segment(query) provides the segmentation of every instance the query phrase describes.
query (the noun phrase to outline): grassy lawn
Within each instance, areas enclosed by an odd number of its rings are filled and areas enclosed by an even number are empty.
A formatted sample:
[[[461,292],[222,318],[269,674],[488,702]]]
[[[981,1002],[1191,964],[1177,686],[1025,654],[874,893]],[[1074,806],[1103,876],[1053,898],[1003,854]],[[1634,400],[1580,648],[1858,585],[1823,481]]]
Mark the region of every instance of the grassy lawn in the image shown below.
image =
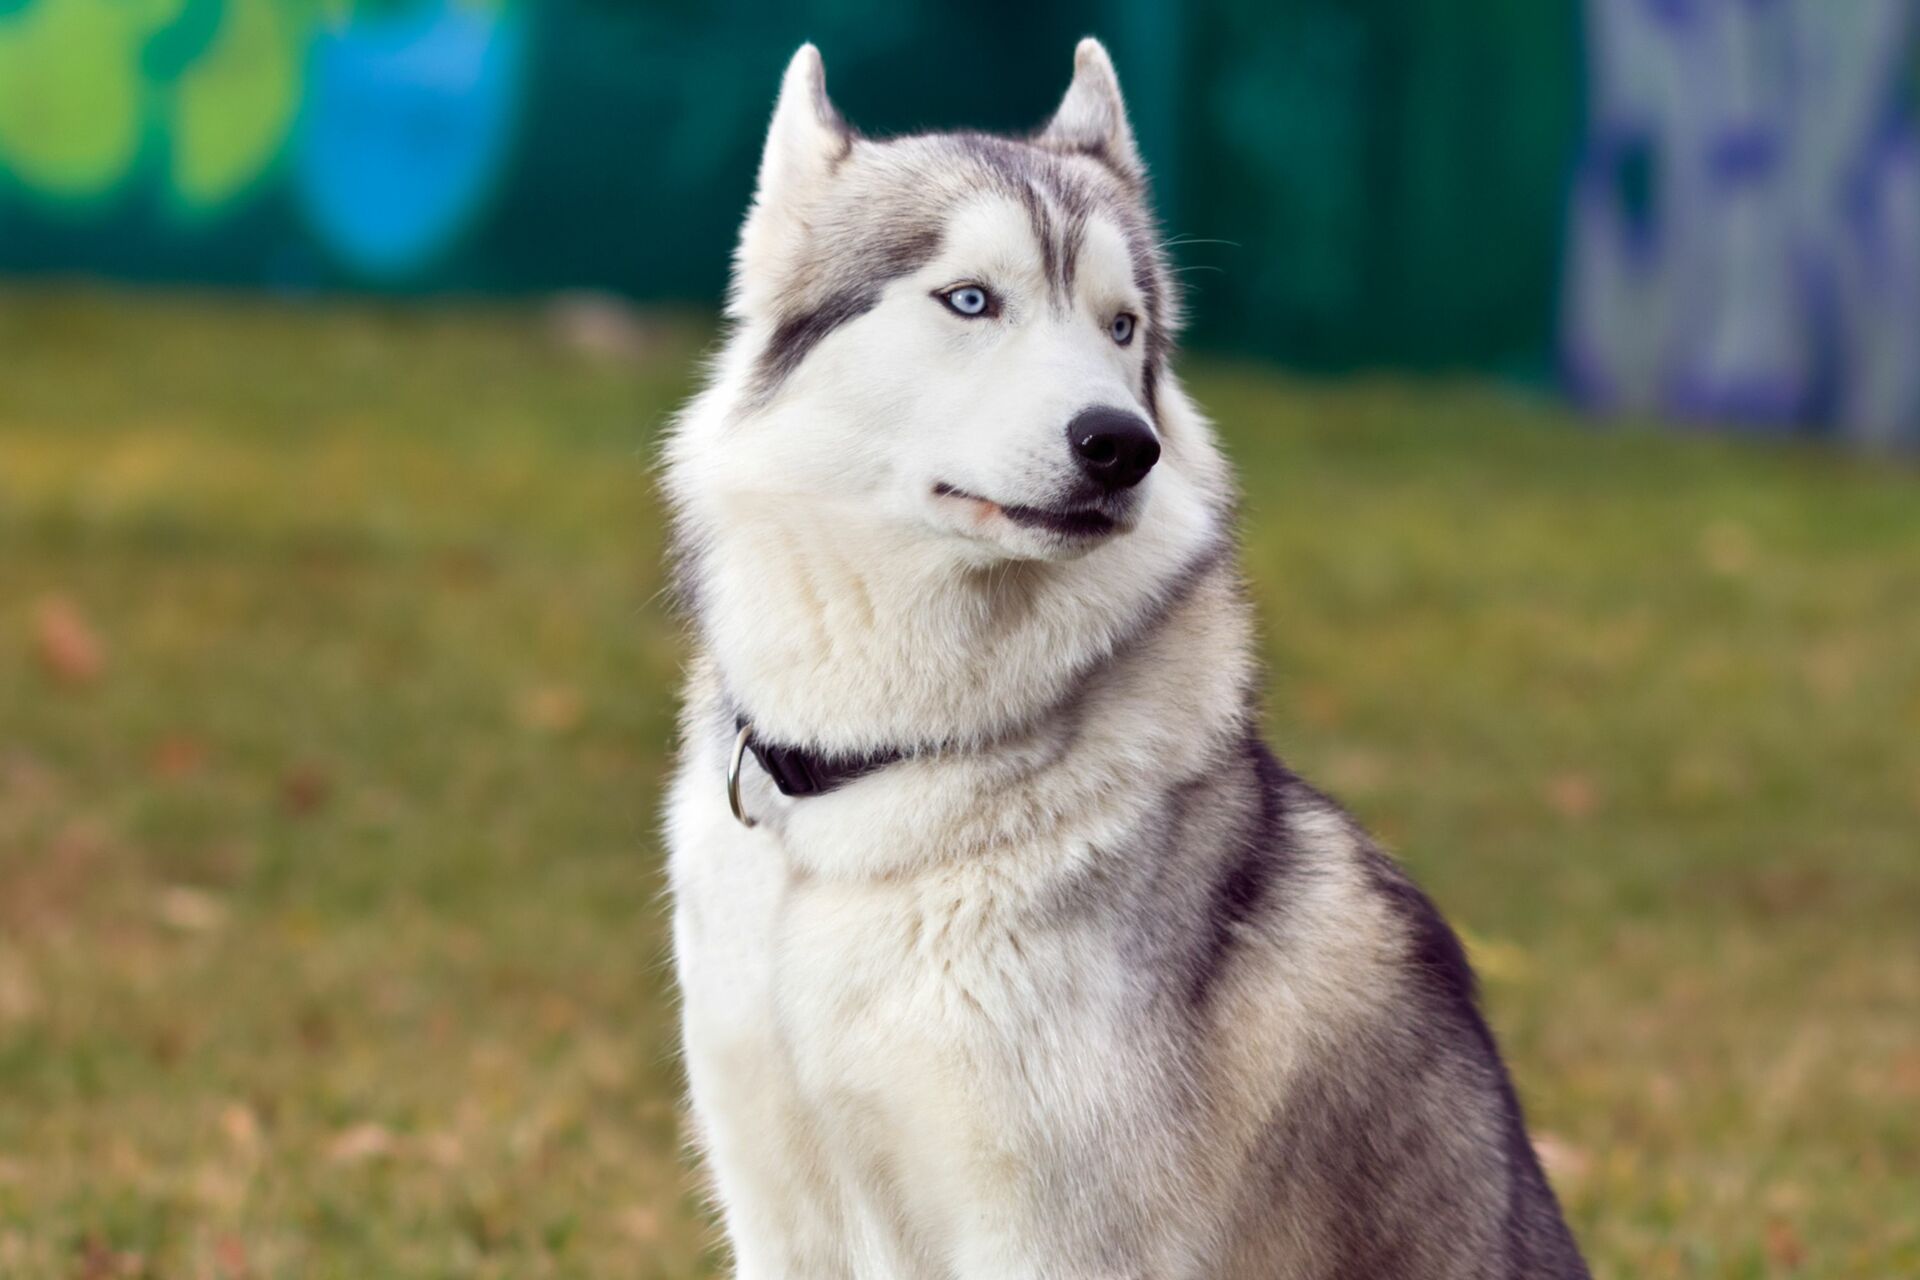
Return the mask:
[[[695,1277],[719,1264],[681,1159],[654,805],[667,754],[680,642],[660,603],[662,537],[647,455],[705,336],[668,326],[620,360],[582,350],[531,309],[401,310],[59,294],[0,294],[0,1277]],[[1492,1011],[1578,1231],[1603,1277],[1920,1275],[1920,472],[1804,452],[1575,427],[1550,406],[1471,385],[1299,384],[1252,368],[1199,365],[1191,375],[1244,470],[1247,564],[1264,620],[1272,733],[1290,763],[1340,794],[1395,847],[1472,939]]]

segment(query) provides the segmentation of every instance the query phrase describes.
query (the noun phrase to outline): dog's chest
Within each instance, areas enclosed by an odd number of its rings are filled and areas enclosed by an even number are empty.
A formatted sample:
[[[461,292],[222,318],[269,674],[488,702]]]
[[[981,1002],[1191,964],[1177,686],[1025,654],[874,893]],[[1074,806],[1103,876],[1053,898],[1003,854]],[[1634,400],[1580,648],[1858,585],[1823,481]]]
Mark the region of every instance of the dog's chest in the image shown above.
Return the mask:
[[[995,1048],[1028,1039],[1040,1025],[1051,1025],[1055,1036],[1089,1012],[1071,993],[1085,984],[1078,932],[1050,918],[1021,890],[985,874],[957,873],[903,884],[806,881],[791,886],[781,912],[774,992],[777,1016],[808,1091],[876,1096],[899,1091],[901,1069],[909,1067],[930,1078],[964,1075],[979,1089],[991,1078]]]
[[[1113,956],[1112,924],[1082,904],[1070,913],[1058,908],[1057,868],[1074,858],[1038,850],[1019,864],[1054,867],[1055,874],[1024,878],[1015,866],[987,861],[897,880],[840,880],[791,874],[772,841],[710,829],[718,844],[678,862],[675,890],[683,920],[700,920],[677,939],[690,1016],[716,1021],[707,1029],[723,1040],[774,1045],[797,1098],[835,1123],[852,1119],[920,1123],[915,1114],[929,1099],[1004,1114],[1055,1075],[1075,1089],[1088,1079],[1085,1067],[1128,1037],[1130,981]]]

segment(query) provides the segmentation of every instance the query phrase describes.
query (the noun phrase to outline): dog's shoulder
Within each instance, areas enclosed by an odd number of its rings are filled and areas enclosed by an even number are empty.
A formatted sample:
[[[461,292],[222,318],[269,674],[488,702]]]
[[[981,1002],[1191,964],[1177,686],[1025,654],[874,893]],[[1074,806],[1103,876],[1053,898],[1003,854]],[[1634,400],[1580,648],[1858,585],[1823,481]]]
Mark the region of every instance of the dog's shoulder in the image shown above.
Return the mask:
[[[1245,843],[1216,864],[1214,901],[1232,940],[1209,968],[1207,1037],[1230,1079],[1222,1092],[1248,1108],[1239,1121],[1261,1130],[1265,1182],[1319,1202],[1320,1248],[1352,1273],[1384,1277],[1450,1275],[1462,1254],[1441,1246],[1449,1236],[1481,1259],[1504,1259],[1493,1275],[1575,1277],[1586,1275],[1527,1137],[1520,1104],[1483,1013],[1467,949],[1433,900],[1340,804],[1289,770],[1257,741],[1243,751],[1259,819],[1242,825]],[[1448,1231],[1405,1234],[1401,1212],[1450,1218]],[[1295,1056],[1273,1048],[1310,1035],[1313,1051]]]

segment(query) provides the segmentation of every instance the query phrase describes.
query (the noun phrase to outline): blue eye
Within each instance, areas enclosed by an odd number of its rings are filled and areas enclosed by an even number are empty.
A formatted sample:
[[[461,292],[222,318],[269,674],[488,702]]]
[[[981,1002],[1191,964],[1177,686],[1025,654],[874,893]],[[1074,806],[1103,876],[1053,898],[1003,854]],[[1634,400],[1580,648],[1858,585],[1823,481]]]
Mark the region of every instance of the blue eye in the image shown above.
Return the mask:
[[[1136,327],[1136,317],[1129,313],[1122,312],[1116,315],[1110,326],[1110,335],[1117,344],[1124,346],[1130,343]]]
[[[982,287],[969,285],[956,288],[939,295],[944,303],[954,312],[964,317],[975,318],[991,314],[994,309],[992,296]]]

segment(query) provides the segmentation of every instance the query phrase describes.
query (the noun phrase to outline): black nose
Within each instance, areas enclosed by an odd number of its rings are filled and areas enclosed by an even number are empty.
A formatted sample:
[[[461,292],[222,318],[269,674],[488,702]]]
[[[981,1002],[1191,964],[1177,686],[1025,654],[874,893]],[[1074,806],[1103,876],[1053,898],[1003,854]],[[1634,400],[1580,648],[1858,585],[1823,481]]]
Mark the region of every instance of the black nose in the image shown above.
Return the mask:
[[[1136,414],[1112,407],[1095,407],[1081,411],[1067,426],[1068,439],[1084,473],[1107,492],[1112,493],[1137,485],[1154,466],[1160,455],[1160,445],[1150,426]]]

